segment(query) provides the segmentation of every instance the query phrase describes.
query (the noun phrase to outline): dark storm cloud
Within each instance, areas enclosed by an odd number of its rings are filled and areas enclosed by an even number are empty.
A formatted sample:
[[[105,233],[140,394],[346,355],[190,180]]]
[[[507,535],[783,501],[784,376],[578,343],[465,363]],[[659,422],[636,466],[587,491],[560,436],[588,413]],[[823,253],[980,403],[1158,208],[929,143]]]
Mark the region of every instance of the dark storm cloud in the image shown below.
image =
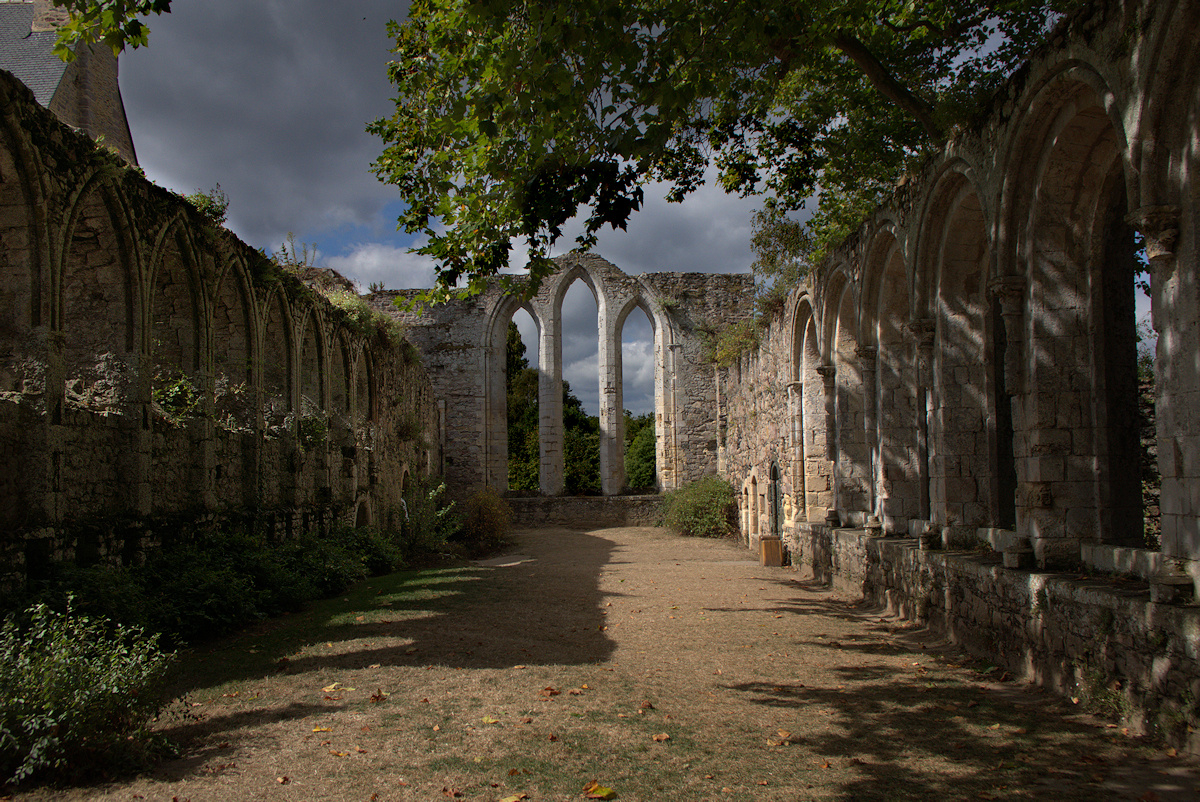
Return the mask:
[[[150,18],[150,47],[126,53],[121,60],[122,91],[140,162],[151,180],[185,194],[220,184],[230,199],[229,227],[253,246],[275,250],[289,232],[320,247],[320,260],[365,286],[377,281],[393,288],[430,286],[434,277],[429,259],[405,252],[414,240],[394,231],[400,206],[395,188],[380,184],[369,171],[383,144],[363,130],[368,121],[391,113],[393,92],[385,74],[390,55],[385,22],[404,17],[409,3],[379,0],[336,3],[320,0],[178,0],[168,16]],[[645,207],[630,219],[628,231],[602,232],[596,251],[630,274],[659,271],[746,272],[749,268],[749,215],[759,202],[725,196],[711,182],[682,204],[666,204],[664,187],[647,186]],[[584,307],[564,312],[564,375],[592,413],[597,407],[595,303],[585,290]],[[625,407],[641,411],[653,407],[652,335],[648,325],[631,328],[625,339]],[[573,246],[573,231],[560,242],[563,253]]]
[[[396,224],[383,213],[383,205],[396,199],[395,191],[378,183],[368,168],[380,150],[380,142],[363,131],[367,121],[389,113],[391,92],[384,68],[389,58],[386,19],[405,15],[408,4],[375,0],[336,4],[321,0],[250,2],[235,0],[182,0],[168,16],[151,19],[150,47],[123,55],[120,80],[141,163],[152,180],[184,193],[220,184],[230,198],[230,226],[252,245],[274,248],[290,230],[303,235],[355,224],[384,237]]]

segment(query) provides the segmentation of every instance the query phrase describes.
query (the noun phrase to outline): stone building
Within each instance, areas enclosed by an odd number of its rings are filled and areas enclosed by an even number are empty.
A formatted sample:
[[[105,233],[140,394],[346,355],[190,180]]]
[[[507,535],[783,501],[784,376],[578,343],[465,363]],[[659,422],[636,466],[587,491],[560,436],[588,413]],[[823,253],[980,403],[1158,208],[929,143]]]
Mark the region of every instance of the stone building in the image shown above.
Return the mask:
[[[572,254],[557,258],[561,268],[545,280],[531,298],[522,301],[520,292],[506,294],[498,281],[473,299],[412,311],[399,311],[392,301],[414,298],[418,293],[381,292],[373,298],[378,307],[403,321],[422,354],[437,396],[446,407],[445,476],[457,486],[487,485],[505,492],[508,483],[505,369],[508,326],[518,308],[527,310],[537,326],[540,375],[539,397],[540,489],[551,497],[563,493],[562,350],[562,303],[572,283],[582,281],[595,297],[598,316],[600,460],[602,494],[612,496],[625,489],[621,335],[627,317],[635,308],[643,309],[654,330],[655,408],[657,488],[670,490],[717,470],[717,430],[714,368],[711,357],[711,333],[746,316],[752,285],[750,275],[656,273],[630,276],[602,258],[589,254]]]
[[[819,268],[808,286],[796,288],[759,348],[722,376],[729,475],[744,487],[744,513],[749,531],[793,532],[807,523],[876,524],[889,534],[914,534],[931,526],[950,542],[983,530],[1004,530],[1030,542],[1040,565],[1077,564],[1097,546],[1124,548],[1144,546],[1137,418],[1135,275],[1148,273],[1155,351],[1158,468],[1162,474],[1161,570],[1200,576],[1200,370],[1198,362],[1197,208],[1191,173],[1197,163],[1198,77],[1195,55],[1175,33],[1193,24],[1197,3],[1099,3],[1078,16],[1003,91],[987,124],[957,137]],[[752,410],[771,421],[766,427],[749,417]]]
[[[117,59],[106,46],[78,46],[75,61],[66,64],[52,52],[56,37],[55,26],[66,19],[67,12],[54,6],[49,0],[0,0],[0,69],[12,74],[32,91],[38,103],[52,111],[62,122],[113,148],[130,164],[137,164],[136,153],[120,93]]]
[[[0,72],[0,499],[0,585],[38,573],[49,560],[136,560],[164,537],[225,526],[246,526],[276,538],[327,527],[336,519],[365,525],[393,514],[408,483],[440,464],[438,408],[413,348],[389,327],[366,324],[204,217],[183,199],[147,181],[117,156],[53,117],[23,84]]]

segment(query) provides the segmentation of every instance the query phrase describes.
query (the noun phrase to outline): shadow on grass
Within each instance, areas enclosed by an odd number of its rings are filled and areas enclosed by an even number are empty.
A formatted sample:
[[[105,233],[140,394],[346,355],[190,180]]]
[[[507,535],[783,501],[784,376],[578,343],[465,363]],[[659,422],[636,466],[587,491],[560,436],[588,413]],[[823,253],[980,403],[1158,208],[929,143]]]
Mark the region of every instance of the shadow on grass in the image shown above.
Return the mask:
[[[171,693],[180,695],[232,682],[279,674],[389,666],[442,666],[467,669],[506,668],[518,664],[587,664],[607,659],[614,645],[604,634],[598,576],[613,552],[613,542],[586,532],[558,529],[522,533],[518,547],[539,555],[537,559],[501,566],[468,565],[401,572],[364,581],[340,597],[316,603],[306,611],[256,625],[237,635],[197,649],[187,655],[172,680]]]

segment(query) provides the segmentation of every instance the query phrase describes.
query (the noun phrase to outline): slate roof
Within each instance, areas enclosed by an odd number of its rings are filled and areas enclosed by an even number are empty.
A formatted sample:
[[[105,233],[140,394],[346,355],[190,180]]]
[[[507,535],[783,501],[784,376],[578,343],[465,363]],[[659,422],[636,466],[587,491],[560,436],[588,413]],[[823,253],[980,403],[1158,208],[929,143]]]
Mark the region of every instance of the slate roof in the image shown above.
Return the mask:
[[[31,32],[34,8],[32,3],[18,2],[0,2],[0,68],[10,72],[32,90],[38,102],[47,108],[68,66],[52,53],[57,34],[53,32]]]

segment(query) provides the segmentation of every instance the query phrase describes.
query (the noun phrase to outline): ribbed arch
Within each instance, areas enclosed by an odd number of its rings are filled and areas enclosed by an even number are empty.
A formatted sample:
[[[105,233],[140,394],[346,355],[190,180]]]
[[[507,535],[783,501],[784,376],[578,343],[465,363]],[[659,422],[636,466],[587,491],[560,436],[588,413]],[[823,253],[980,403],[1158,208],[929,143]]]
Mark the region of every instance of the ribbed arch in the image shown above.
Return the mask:
[[[324,318],[317,306],[313,305],[303,313],[300,340],[300,364],[299,387],[302,414],[309,415],[326,409],[325,393],[327,369],[327,353],[325,333]]]
[[[58,269],[54,271],[57,301],[51,313],[53,327],[64,334],[64,374],[73,396],[86,405],[110,407],[128,400],[134,386],[143,304],[140,257],[128,208],[118,188],[106,179],[94,174],[75,193],[64,216]]]
[[[40,392],[42,377],[28,374],[23,352],[30,347],[32,329],[43,324],[48,250],[47,245],[43,177],[46,173],[33,167],[33,155],[25,146],[25,138],[15,135],[10,127],[14,120],[4,114],[0,127],[0,208],[4,208],[6,225],[0,231],[3,246],[0,250],[0,273],[6,277],[0,284],[0,369],[0,391],[20,391]]]
[[[292,386],[295,335],[292,325],[291,307],[282,289],[276,289],[267,293],[260,312],[262,339],[258,357],[258,385],[261,389],[261,400],[269,425],[280,422],[280,418],[294,410]]]
[[[171,217],[163,227],[153,246],[146,285],[153,288],[148,298],[145,326],[147,335],[144,347],[154,367],[154,386],[159,387],[180,377],[196,378],[202,366],[202,344],[205,338],[203,323],[207,318],[204,299],[201,292],[197,250],[184,219],[178,214]]]

